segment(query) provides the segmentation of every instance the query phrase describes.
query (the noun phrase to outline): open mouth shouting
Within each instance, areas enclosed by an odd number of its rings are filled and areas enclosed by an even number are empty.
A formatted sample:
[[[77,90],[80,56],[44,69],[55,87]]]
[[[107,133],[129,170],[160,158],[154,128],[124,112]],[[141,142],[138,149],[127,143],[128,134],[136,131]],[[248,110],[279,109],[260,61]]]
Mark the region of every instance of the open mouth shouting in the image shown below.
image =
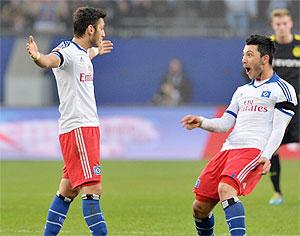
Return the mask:
[[[250,77],[251,68],[247,66],[244,66],[244,68],[246,72],[246,74]]]

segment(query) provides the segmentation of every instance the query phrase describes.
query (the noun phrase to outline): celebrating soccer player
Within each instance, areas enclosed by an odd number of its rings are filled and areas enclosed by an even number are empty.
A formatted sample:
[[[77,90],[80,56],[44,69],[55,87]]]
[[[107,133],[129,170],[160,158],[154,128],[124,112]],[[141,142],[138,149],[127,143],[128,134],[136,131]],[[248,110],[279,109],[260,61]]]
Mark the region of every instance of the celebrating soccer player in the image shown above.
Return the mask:
[[[277,74],[291,84],[295,89],[299,97],[300,91],[299,92],[300,75],[300,35],[292,34],[293,21],[288,10],[286,9],[275,9],[271,15],[271,21],[272,27],[275,33],[271,38],[275,42],[276,51],[274,55],[273,67]],[[275,192],[269,202],[272,205],[279,205],[283,203],[283,198],[280,186],[280,165],[279,156],[276,151],[271,158],[271,163],[270,176]],[[298,105],[294,115],[286,131],[281,144],[298,143],[299,145],[299,105]]]
[[[105,24],[104,19],[106,14],[103,10],[94,8],[85,7],[77,9],[73,16],[74,36],[72,40],[62,42],[50,53],[46,55],[39,52],[37,45],[31,35],[27,44],[27,50],[34,63],[40,67],[45,68],[52,68],[56,79],[60,101],[59,110],[61,115],[59,121],[59,138],[64,161],[63,175],[59,185],[59,189],[49,209],[44,234],[44,236],[52,236],[58,234],[66,217],[70,204],[80,191],[82,192],[82,209],[84,218],[92,235],[97,236],[102,236],[107,235],[107,230],[106,223],[100,208],[101,180],[100,145],[99,118],[98,118],[93,85],[93,67],[91,59],[98,55],[110,53],[113,48],[112,42],[108,40],[102,40],[105,36],[104,28]]]
[[[275,47],[270,38],[253,34],[247,39],[243,52],[242,62],[246,72],[252,82],[240,87],[235,91],[230,104],[221,118],[208,119],[201,116],[187,115],[182,120],[183,126],[187,129],[201,128],[213,132],[226,132],[233,126],[233,130],[223,145],[222,149],[211,159],[199,177],[194,187],[195,199],[193,206],[193,212],[198,235],[214,235],[214,216],[212,211],[216,204],[220,201],[225,213],[226,220],[231,235],[246,235],[245,216],[244,206],[237,196],[249,194],[259,181],[262,174],[266,174],[270,169],[270,158],[280,145],[286,128],[295,112],[297,101],[295,90],[290,84],[281,78],[273,71],[272,63]]]

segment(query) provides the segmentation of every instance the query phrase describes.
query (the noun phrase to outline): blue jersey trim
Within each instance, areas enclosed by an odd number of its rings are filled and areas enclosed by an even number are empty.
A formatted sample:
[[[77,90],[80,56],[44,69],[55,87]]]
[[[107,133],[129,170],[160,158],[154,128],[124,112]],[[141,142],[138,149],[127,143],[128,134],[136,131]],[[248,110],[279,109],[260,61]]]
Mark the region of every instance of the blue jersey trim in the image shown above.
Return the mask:
[[[236,114],[233,112],[229,110],[226,110],[225,112],[235,117],[236,118],[237,118],[237,114]]]
[[[249,84],[248,82],[248,85],[253,85],[254,84],[254,80],[251,80]]]
[[[69,46],[71,42],[70,40],[64,40],[60,42],[57,47],[61,49],[65,48]]]
[[[295,115],[292,113],[290,113],[285,110],[281,108],[277,108],[277,109],[285,114],[289,115],[289,116],[293,117]]]
[[[279,80],[278,82],[277,80],[277,84],[279,85],[283,92],[288,102],[291,102],[292,100],[291,95],[287,86],[283,82]]]
[[[281,83],[286,90],[287,92],[288,97],[290,100],[288,101],[292,101],[292,97],[288,87],[284,81],[283,80],[279,80],[278,83]]]
[[[277,72],[274,72],[271,78],[267,81],[257,86],[254,85],[255,80],[253,80],[247,85],[251,85],[255,88],[257,88],[265,84],[266,84],[279,81],[280,78],[279,77],[276,73]]]
[[[284,88],[285,87],[281,86],[283,85],[277,82],[278,86],[280,87],[283,92],[285,97],[286,97],[286,98],[288,102],[288,97]]]
[[[87,52],[87,50],[86,50],[73,41],[71,41],[78,49],[84,51],[86,54]]]
[[[281,78],[276,74],[278,73],[274,72],[273,75],[266,83],[271,83],[276,82]]]

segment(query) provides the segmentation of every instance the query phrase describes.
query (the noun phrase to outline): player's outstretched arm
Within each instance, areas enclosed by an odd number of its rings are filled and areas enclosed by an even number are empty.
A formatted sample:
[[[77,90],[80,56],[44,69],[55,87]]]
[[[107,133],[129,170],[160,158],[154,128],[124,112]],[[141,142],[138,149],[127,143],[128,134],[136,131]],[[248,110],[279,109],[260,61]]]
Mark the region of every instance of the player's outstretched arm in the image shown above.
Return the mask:
[[[32,35],[30,35],[28,39],[28,41],[26,47],[28,53],[31,58],[35,63],[37,65],[40,67],[45,68],[54,68],[59,67],[60,63],[60,58],[57,56],[53,54],[51,54],[45,55],[39,52],[37,45]]]
[[[194,115],[186,115],[186,117],[185,115],[181,121],[181,123],[186,129],[191,130],[195,128],[200,128],[202,123],[202,119],[198,116]]]
[[[99,42],[98,47],[89,48],[88,51],[88,52],[90,59],[92,59],[98,55],[103,55],[109,53],[113,50],[113,43],[109,40],[101,40],[103,41]]]
[[[222,132],[224,133],[234,126],[236,117],[232,115],[226,112],[225,112],[222,117],[218,118],[208,119],[204,117],[200,116],[190,115],[185,116],[181,121],[182,124],[185,128],[190,130],[196,128],[201,128],[207,131],[211,132],[215,132],[219,133]]]

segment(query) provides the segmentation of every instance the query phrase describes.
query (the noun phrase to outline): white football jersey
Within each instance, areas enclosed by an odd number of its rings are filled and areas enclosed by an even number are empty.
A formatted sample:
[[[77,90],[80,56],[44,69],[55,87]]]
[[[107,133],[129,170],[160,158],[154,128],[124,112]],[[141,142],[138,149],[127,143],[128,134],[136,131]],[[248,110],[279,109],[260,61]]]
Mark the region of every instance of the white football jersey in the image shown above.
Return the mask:
[[[64,41],[51,51],[61,59],[60,67],[52,69],[55,76],[58,90],[59,100],[60,100],[59,111],[61,115],[59,121],[59,132],[60,134],[68,132],[76,128],[90,126],[92,127],[99,126],[99,119],[97,114],[97,110],[94,92],[93,75],[93,66],[90,58],[86,50],[74,42],[72,41]]]
[[[267,143],[272,131],[274,111],[275,110],[275,105],[284,102],[296,105],[297,103],[297,97],[294,88],[287,82],[282,79],[275,73],[268,81],[259,82],[254,80],[250,83],[240,87],[236,91],[233,96],[229,106],[225,112],[229,113],[236,118],[235,124],[233,130],[223,145],[222,150],[245,148],[256,148],[263,151]],[[294,112],[290,110],[282,108],[276,108],[288,116],[293,116]]]

